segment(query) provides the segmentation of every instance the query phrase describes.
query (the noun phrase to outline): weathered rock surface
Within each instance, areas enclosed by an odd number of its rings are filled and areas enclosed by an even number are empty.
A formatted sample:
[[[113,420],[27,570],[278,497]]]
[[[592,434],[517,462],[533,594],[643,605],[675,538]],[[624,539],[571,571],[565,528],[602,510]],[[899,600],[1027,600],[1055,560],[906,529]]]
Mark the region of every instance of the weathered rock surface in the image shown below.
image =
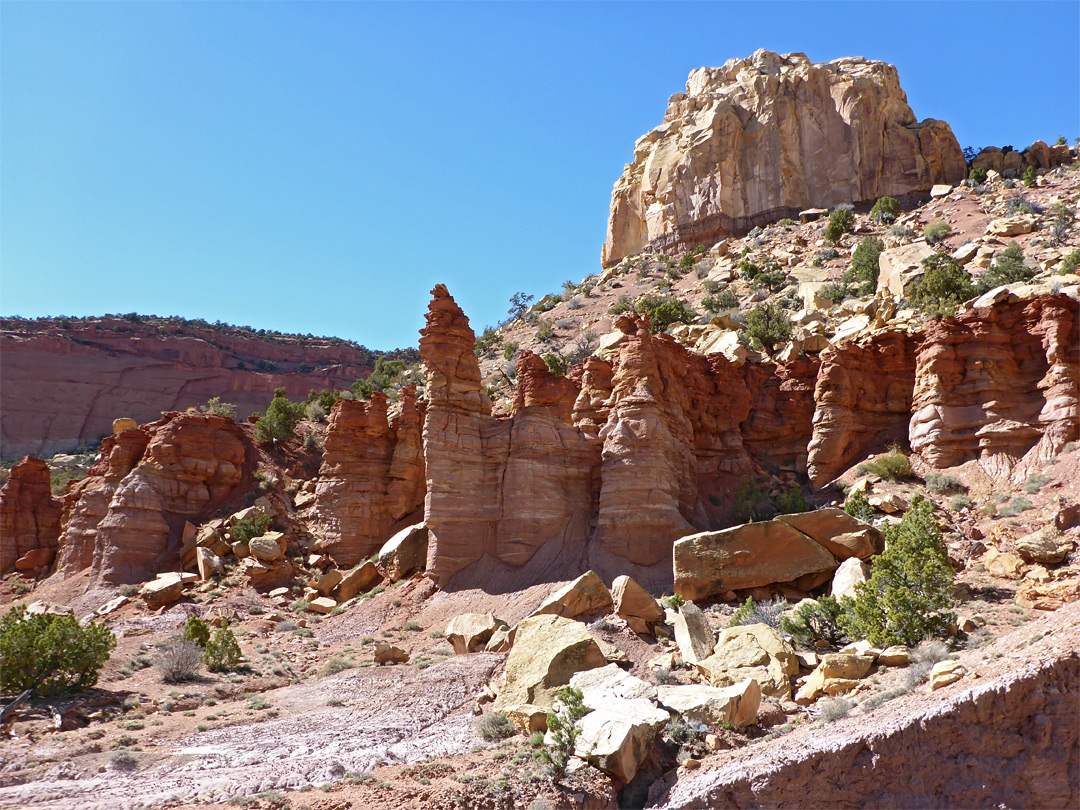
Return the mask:
[[[761,691],[757,682],[751,678],[727,687],[719,688],[701,685],[658,686],[657,691],[659,703],[666,708],[679,714],[684,720],[700,722],[714,729],[726,723],[741,728],[755,724],[761,700]]]
[[[723,688],[751,678],[759,684],[762,694],[784,700],[789,698],[791,693],[791,676],[798,674],[799,664],[793,648],[778,632],[763,623],[723,629],[718,636],[713,654],[697,664],[697,668],[714,687]]]
[[[447,640],[454,649],[455,654],[462,655],[483,650],[494,632],[499,629],[507,627],[506,623],[496,618],[491,613],[483,614],[470,613],[457,616],[451,620],[446,629],[445,634]]]
[[[894,66],[857,57],[815,65],[803,54],[778,55],[761,49],[748,59],[731,59],[721,68],[700,68],[690,73],[685,93],[676,93],[669,101],[663,124],[638,140],[633,158],[614,188],[602,263],[608,266],[648,248],[675,254],[812,207],[831,208],[840,203],[871,202],[882,196],[899,197],[928,190],[937,183],[956,183],[967,170],[960,148],[947,123],[930,119],[919,123],[908,105]]]
[[[611,594],[614,610],[622,618],[637,632],[648,632],[649,624],[662,621],[664,617],[664,611],[656,600],[630,576],[623,575],[616,578],[612,583]]]
[[[6,461],[28,453],[46,456],[99,442],[113,431],[113,420],[119,414],[142,423],[158,419],[163,412],[185,410],[216,396],[236,405],[242,415],[267,408],[275,389],[283,386],[291,397],[304,397],[310,389],[347,388],[356,378],[366,376],[374,366],[375,354],[360,346],[340,341],[296,337],[264,340],[255,336],[169,321],[136,323],[120,318],[103,318],[64,325],[59,321],[41,325],[4,318],[0,331],[0,349],[4,357],[5,406],[0,414],[0,452]],[[273,374],[263,370],[269,362],[279,367]]]
[[[840,598],[844,596],[854,598],[856,594],[856,586],[869,580],[870,568],[858,558],[853,557],[842,562],[833,575],[833,579],[830,589],[830,595],[835,598]]]
[[[612,607],[612,595],[601,579],[591,569],[547,598],[536,610],[533,615],[550,614],[571,618],[600,610],[606,611]]]
[[[851,690],[869,671],[874,662],[874,658],[868,655],[831,653],[822,655],[819,663],[795,696],[795,702],[806,706],[822,695],[838,695]]]
[[[369,560],[359,565],[344,575],[337,587],[335,595],[339,602],[345,602],[373,586],[383,578],[374,563]]]
[[[1020,555],[1025,561],[1050,565],[1061,563],[1073,548],[1074,544],[1073,540],[1060,532],[1056,526],[1050,525],[1019,538],[1016,542],[1016,547]]]
[[[550,710],[560,689],[568,684],[574,673],[605,666],[607,662],[599,646],[582,623],[552,615],[542,615],[525,619],[518,623],[514,642],[506,662],[506,683],[493,704],[496,710],[529,703]]]
[[[8,478],[0,492],[0,574],[5,574],[25,555],[37,549],[50,549],[55,553],[60,532],[61,502],[52,495],[50,480],[50,469],[44,461],[28,456],[12,467]]]
[[[429,534],[427,526],[422,523],[407,527],[398,532],[385,543],[379,551],[377,566],[378,571],[394,583],[424,569],[429,549]]]
[[[691,601],[680,606],[673,619],[674,633],[679,652],[685,662],[692,664],[697,664],[712,654],[715,646],[715,636],[709,623],[703,612]]]

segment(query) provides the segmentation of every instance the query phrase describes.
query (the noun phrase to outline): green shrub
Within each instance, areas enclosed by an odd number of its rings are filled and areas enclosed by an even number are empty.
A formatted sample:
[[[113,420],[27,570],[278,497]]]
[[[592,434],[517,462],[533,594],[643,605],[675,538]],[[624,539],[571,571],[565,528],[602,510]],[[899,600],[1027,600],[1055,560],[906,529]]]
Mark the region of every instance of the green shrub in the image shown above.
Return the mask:
[[[870,214],[871,218],[876,222],[883,224],[890,224],[894,222],[901,210],[898,201],[894,198],[886,196],[878,199],[872,208]]]
[[[817,294],[821,297],[829,301],[834,305],[837,305],[853,295],[852,286],[845,282],[830,282],[823,285]]]
[[[942,317],[955,314],[960,304],[974,296],[974,288],[970,275],[951,257],[943,253],[936,253],[923,260],[924,275],[913,281],[910,298],[911,304],[918,311],[930,317]]]
[[[771,303],[763,303],[751,310],[747,315],[747,325],[745,331],[754,348],[764,348],[771,353],[776,344],[791,339],[792,325],[789,318],[783,309]]]
[[[869,640],[873,645],[883,647],[899,644],[911,646],[928,637],[946,635],[956,616],[951,612],[954,573],[933,514],[933,503],[916,495],[900,523],[885,528],[886,551],[871,558],[871,575],[869,580],[856,586],[856,598],[843,597],[840,625],[851,637]]]
[[[538,340],[543,341],[551,340],[555,334],[554,328],[551,322],[547,320],[540,319],[537,324],[536,336]]]
[[[475,341],[475,351],[478,356],[486,354],[489,350],[493,349],[499,341],[499,334],[495,328],[488,326],[483,332]]]
[[[1036,167],[1032,165],[1026,169],[1022,177],[1022,181],[1026,187],[1031,188],[1036,186],[1037,172]]]
[[[937,245],[946,239],[952,232],[951,226],[942,220],[934,220],[927,224],[923,230],[923,235],[929,245]]]
[[[816,253],[812,262],[812,266],[819,267],[824,263],[840,256],[840,252],[836,248],[830,247],[821,250]]]
[[[210,631],[208,626],[205,621],[193,616],[187,620],[182,637],[185,640],[190,641],[196,644],[201,648],[205,648],[210,639]]]
[[[880,239],[871,236],[861,240],[852,256],[851,269],[848,275],[850,280],[860,284],[860,294],[872,293],[877,287],[879,272],[879,257],[884,249],[884,243]]]
[[[788,514],[799,513],[809,511],[810,508],[806,501],[801,489],[797,484],[793,483],[786,488],[780,491],[775,500],[775,506],[778,514]]]
[[[986,182],[988,173],[985,168],[973,168],[969,174],[969,182],[973,185],[981,185]]]
[[[728,621],[727,627],[732,627],[756,624],[765,624],[775,629],[779,629],[781,625],[781,615],[789,609],[789,605],[786,599],[780,598],[756,602],[752,597],[748,597],[746,601],[740,606]]]
[[[235,670],[240,663],[241,655],[241,650],[232,631],[228,628],[227,624],[224,624],[215,631],[211,640],[206,643],[203,659],[210,671],[215,672],[221,672]]]
[[[716,300],[718,306],[715,311],[730,309],[736,309],[740,306],[737,297],[731,289],[726,289],[719,294]]]
[[[872,522],[875,512],[874,508],[870,505],[867,496],[862,492],[854,492],[845,500],[844,511],[851,516],[868,523]]]
[[[653,295],[649,294],[639,299],[636,305],[636,311],[640,314],[648,316],[650,323],[650,331],[654,333],[663,332],[671,325],[678,322],[689,323],[695,319],[696,313],[689,305],[670,294]]]
[[[292,438],[294,429],[297,423],[304,415],[305,403],[293,403],[286,397],[286,388],[279,388],[275,390],[273,398],[265,413],[261,415],[255,427],[256,440],[260,442],[278,442],[287,440]]]
[[[720,291],[720,282],[706,278],[702,283],[702,287],[707,294],[713,295]]]
[[[913,473],[909,459],[899,448],[894,445],[889,452],[873,460],[859,465],[856,472],[860,475],[875,474],[886,480],[896,482],[912,479]]]
[[[1069,254],[1062,262],[1058,274],[1063,275],[1075,273],[1080,265],[1080,248]]]
[[[342,656],[332,656],[324,662],[319,671],[320,677],[326,677],[356,667],[356,663],[350,658]]]
[[[1024,487],[1025,492],[1029,494],[1034,494],[1038,492],[1047,484],[1051,482],[1051,478],[1040,473],[1036,473],[1031,475],[1025,480]]]
[[[257,514],[252,517],[236,521],[229,530],[234,543],[247,543],[252,539],[267,533],[272,523],[272,518],[266,514]]]
[[[678,594],[675,594],[662,601],[666,607],[676,610],[685,604],[685,598]]]
[[[1015,496],[997,512],[1002,517],[1012,517],[1034,508],[1033,504],[1026,498],[1022,496]]]
[[[931,473],[925,477],[925,483],[927,490],[935,494],[943,494],[951,492],[963,492],[967,489],[959,480],[953,476],[937,473]]]
[[[971,508],[974,504],[974,503],[971,497],[965,494],[961,494],[952,498],[949,505],[950,511],[958,512],[966,508]]]
[[[565,686],[558,694],[558,710],[547,715],[548,730],[551,737],[551,743],[540,750],[539,757],[544,764],[549,775],[556,784],[562,779],[570,759],[574,752],[580,731],[579,722],[590,710],[583,704],[583,695],[580,690]]]
[[[771,265],[769,270],[758,273],[754,278],[751,285],[754,288],[764,288],[774,293],[782,289],[787,284],[787,274],[777,266]]]
[[[93,686],[97,681],[99,673],[117,642],[106,625],[94,623],[81,627],[75,617],[44,614],[29,615],[23,605],[11,609],[0,621],[0,688],[7,694],[19,693],[29,689],[40,695],[55,695],[70,688],[83,689]]]
[[[563,357],[558,354],[553,352],[543,354],[542,358],[551,373],[559,377],[564,377],[568,371],[567,362]]]
[[[744,259],[736,266],[740,274],[744,279],[752,281],[757,276],[760,271],[759,267],[753,262],[747,259]]]
[[[768,494],[754,479],[741,481],[734,493],[734,516],[739,523],[747,523],[770,519],[776,515],[776,508]]]
[[[829,243],[837,244],[845,233],[852,233],[854,229],[854,215],[852,210],[848,208],[837,208],[831,212],[828,223],[824,231],[824,237]]]
[[[480,733],[484,740],[493,742],[513,736],[517,733],[517,729],[505,714],[501,712],[494,712],[484,717],[479,724]]]
[[[839,697],[832,697],[822,701],[819,710],[818,715],[821,722],[826,724],[834,722],[847,716],[855,706],[855,703],[847,699]]]
[[[608,309],[608,314],[613,315],[619,315],[629,313],[634,311],[634,300],[629,296],[624,294],[619,296],[615,303]]]
[[[1027,281],[1035,277],[1035,272],[1025,264],[1023,251],[1016,242],[1012,242],[995,260],[991,267],[983,275],[974,286],[974,293],[978,295],[1000,286],[1020,281]]]
[[[200,412],[210,415],[216,415],[236,420],[237,415],[237,408],[234,404],[221,401],[220,397],[212,397],[205,403],[198,406]]]
[[[780,629],[791,636],[802,645],[810,647],[820,640],[837,647],[846,637],[838,622],[842,611],[839,601],[832,596],[824,595],[816,600],[800,603],[791,613],[780,618]]]

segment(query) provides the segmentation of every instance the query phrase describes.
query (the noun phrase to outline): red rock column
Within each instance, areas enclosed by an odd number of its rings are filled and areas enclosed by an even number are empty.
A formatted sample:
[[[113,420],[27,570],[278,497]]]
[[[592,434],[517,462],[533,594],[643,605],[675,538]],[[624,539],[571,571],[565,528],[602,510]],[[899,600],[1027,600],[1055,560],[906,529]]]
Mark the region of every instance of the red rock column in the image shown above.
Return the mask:
[[[0,574],[6,573],[14,567],[16,561],[29,551],[40,548],[55,549],[60,531],[61,502],[51,495],[51,471],[44,461],[27,455],[11,469],[9,478],[0,491]]]

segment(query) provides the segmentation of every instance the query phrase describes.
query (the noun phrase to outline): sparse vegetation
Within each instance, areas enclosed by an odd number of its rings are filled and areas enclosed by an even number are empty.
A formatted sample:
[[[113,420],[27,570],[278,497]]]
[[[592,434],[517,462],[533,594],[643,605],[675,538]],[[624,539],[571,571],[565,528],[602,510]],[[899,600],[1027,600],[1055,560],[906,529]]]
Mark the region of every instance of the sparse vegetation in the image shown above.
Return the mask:
[[[752,597],[748,597],[746,601],[740,606],[729,620],[727,627],[757,624],[765,624],[778,630],[781,626],[781,615],[791,608],[786,599],[781,598],[756,602]]]
[[[305,403],[292,403],[287,397],[285,388],[276,388],[273,398],[265,413],[260,415],[255,429],[256,439],[260,442],[279,442],[291,439],[297,422],[304,417]]]
[[[580,731],[579,722],[589,711],[584,705],[582,691],[566,686],[559,692],[556,711],[548,714],[547,721],[551,742],[539,751],[539,758],[545,764],[547,773],[555,783],[560,782],[575,748]]]
[[[898,201],[894,198],[886,196],[878,199],[872,208],[870,214],[871,218],[876,222],[883,224],[892,224],[900,214],[900,206]]]
[[[208,626],[205,621],[193,616],[187,620],[182,637],[183,640],[192,642],[196,644],[201,648],[205,648],[210,639],[210,631]]]
[[[155,663],[162,676],[162,680],[167,683],[180,683],[196,680],[199,676],[199,671],[203,655],[203,648],[194,641],[179,635],[160,644]]]
[[[888,481],[898,482],[911,479],[914,475],[911,467],[909,458],[895,445],[886,453],[873,460],[861,464],[856,468],[859,476],[874,474]]]
[[[835,646],[840,644],[846,637],[839,623],[842,608],[838,600],[828,595],[824,595],[811,602],[803,602],[787,615],[780,618],[779,626],[782,631],[790,635],[798,642],[808,647],[812,646],[820,640]]]
[[[272,518],[265,514],[257,514],[251,517],[236,521],[229,530],[234,542],[241,543],[248,543],[252,539],[267,533],[272,523]]]
[[[837,698],[828,698],[820,702],[819,717],[822,723],[828,724],[848,716],[856,704],[853,702],[844,698],[835,697]]]
[[[1020,281],[1028,281],[1034,277],[1035,271],[1027,266],[1024,261],[1024,254],[1017,242],[1011,242],[974,286],[974,294],[978,295],[1000,286]]]
[[[517,729],[505,714],[501,712],[493,712],[482,719],[479,725],[479,729],[481,736],[485,741],[494,742],[513,736],[517,733]]]
[[[237,407],[235,404],[224,402],[218,397],[212,397],[205,403],[198,406],[199,411],[206,414],[220,416],[235,420],[237,416]]]
[[[952,232],[951,226],[942,220],[933,220],[926,225],[923,229],[923,235],[929,245],[937,245],[944,241]]]
[[[747,324],[745,332],[754,348],[759,349],[763,348],[771,353],[777,344],[791,339],[792,331],[792,324],[789,317],[782,308],[769,302],[758,305],[747,314]]]
[[[867,497],[862,491],[854,492],[845,500],[844,511],[849,515],[865,522],[872,522],[875,512]]]
[[[872,294],[877,287],[879,272],[879,258],[884,249],[884,243],[880,239],[870,236],[862,239],[852,255],[851,268],[847,276],[848,280],[859,285],[859,295]]]
[[[559,377],[564,377],[568,371],[567,362],[561,355],[553,352],[543,354],[542,358],[551,373]]]
[[[85,689],[94,685],[116,642],[114,635],[106,625],[92,622],[82,628],[74,616],[59,616],[48,614],[29,614],[24,606],[18,604],[0,619],[0,688],[6,693],[18,693],[29,689],[40,695],[54,695],[69,689]]]
[[[673,323],[692,323],[696,316],[696,312],[687,304],[671,294],[662,294],[658,295],[646,295],[639,299],[635,308],[638,313],[649,317],[650,325],[650,332],[655,333],[666,331]]]
[[[931,473],[926,476],[925,481],[925,485],[928,491],[935,494],[944,494],[954,492],[963,492],[967,489],[956,477],[939,473]]]
[[[1032,165],[1027,167],[1022,177],[1022,181],[1026,187],[1031,188],[1035,187],[1037,184],[1037,171],[1035,166]]]
[[[1024,489],[1027,494],[1034,494],[1038,492],[1053,479],[1041,473],[1034,473],[1025,480]]]
[[[853,232],[854,228],[854,213],[850,208],[842,207],[833,210],[830,214],[829,220],[824,231],[824,238],[829,242],[834,244],[838,243],[844,234]]]
[[[212,638],[206,644],[203,659],[211,672],[222,672],[234,670],[238,667],[241,657],[241,650],[235,637],[228,625],[223,623],[214,633]]]
[[[911,303],[914,308],[925,315],[936,318],[955,314],[959,305],[974,296],[975,290],[970,275],[954,260],[948,254],[937,253],[924,259],[922,263],[924,275],[912,282]]]
[[[1032,502],[1023,496],[1015,496],[997,511],[1000,517],[1013,517],[1023,512],[1034,508]]]

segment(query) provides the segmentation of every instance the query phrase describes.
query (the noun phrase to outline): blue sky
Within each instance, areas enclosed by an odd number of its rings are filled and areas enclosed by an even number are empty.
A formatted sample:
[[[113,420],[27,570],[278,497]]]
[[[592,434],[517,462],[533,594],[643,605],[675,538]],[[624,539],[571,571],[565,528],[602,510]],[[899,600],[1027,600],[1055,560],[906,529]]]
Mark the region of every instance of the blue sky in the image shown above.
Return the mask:
[[[689,70],[757,50],[802,51],[818,62],[856,54],[895,63],[916,116],[948,120],[962,145],[1015,145],[1080,135],[1080,3],[506,3],[4,2],[0,13],[0,313],[28,316],[138,311],[345,337],[379,349],[415,344],[432,284],[445,282],[478,328],[504,319],[509,296],[519,289],[540,296],[598,270],[611,189],[639,136],[661,122],[668,95],[682,90]]]

